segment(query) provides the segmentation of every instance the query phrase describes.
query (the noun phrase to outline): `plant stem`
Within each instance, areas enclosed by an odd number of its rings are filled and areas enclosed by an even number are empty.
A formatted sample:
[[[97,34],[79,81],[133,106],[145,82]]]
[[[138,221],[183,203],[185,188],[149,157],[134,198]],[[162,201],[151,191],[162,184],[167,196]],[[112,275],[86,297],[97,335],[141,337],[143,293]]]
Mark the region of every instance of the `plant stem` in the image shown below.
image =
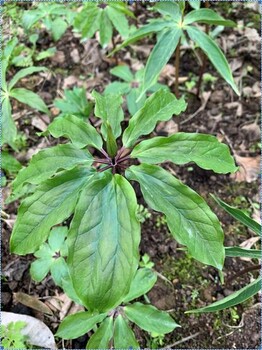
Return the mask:
[[[175,56],[175,92],[176,98],[179,98],[179,76],[180,58],[180,49],[181,39],[180,39],[177,46]]]
[[[111,161],[111,159],[107,153],[104,149],[100,149],[100,151],[106,158],[107,159]]]
[[[98,172],[102,172],[109,169],[110,168],[112,168],[112,165],[108,165],[108,166],[102,168],[98,170]]]
[[[238,277],[239,277],[248,272],[251,272],[252,271],[261,269],[261,265],[259,264],[260,265],[256,265],[250,266],[246,268],[241,270],[237,273],[228,279],[226,282],[227,285]]]
[[[125,161],[130,159],[130,156],[128,155],[124,157],[119,159],[117,163],[117,165]]]
[[[112,37],[113,51],[116,47],[116,45],[114,37],[114,32]],[[119,64],[118,59],[117,53],[114,53],[115,60],[115,64],[118,65]]]
[[[94,162],[104,164],[108,164],[108,161],[110,160],[106,159],[99,159],[95,158],[94,161]]]

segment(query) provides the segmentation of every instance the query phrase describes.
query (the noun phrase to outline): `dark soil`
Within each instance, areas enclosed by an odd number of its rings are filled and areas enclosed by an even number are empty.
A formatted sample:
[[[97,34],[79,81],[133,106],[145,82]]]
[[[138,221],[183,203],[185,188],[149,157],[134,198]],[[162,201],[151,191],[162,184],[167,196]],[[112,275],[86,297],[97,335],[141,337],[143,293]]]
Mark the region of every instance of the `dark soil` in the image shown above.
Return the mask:
[[[171,314],[181,326],[171,334],[165,336],[164,343],[153,342],[148,335],[136,328],[134,330],[142,347],[153,348],[168,347],[184,349],[206,348],[230,348],[235,349],[260,348],[260,298],[256,296],[232,309],[211,314],[191,315],[183,313],[187,310],[204,306],[222,298],[244,286],[259,275],[257,270],[234,278],[239,271],[256,264],[256,261],[227,258],[224,267],[225,284],[221,285],[218,273],[214,268],[203,265],[192,259],[171,236],[161,214],[150,211],[152,216],[142,224],[141,255],[147,253],[155,264],[154,268],[159,274],[158,283],[147,295],[152,304],[163,310],[170,310]],[[188,110],[180,117],[180,131],[213,134],[229,145],[234,155],[255,159],[260,153],[259,142],[260,136],[254,123],[259,123],[260,109],[259,94],[260,68],[260,48],[258,43],[251,40],[239,29],[226,29],[218,40],[223,47],[229,42],[226,52],[228,61],[238,63],[238,67],[233,74],[242,85],[242,95],[239,99],[217,74],[211,64],[207,64],[206,71],[218,78],[214,83],[204,82],[202,86],[202,97],[207,91],[211,93],[204,109],[192,117],[202,104],[194,89],[189,93],[184,85],[181,86],[188,104]],[[58,53],[50,60],[41,63],[51,69],[53,74],[36,76],[23,81],[21,86],[35,88],[51,108],[53,118],[57,115],[57,111],[52,105],[54,99],[61,96],[64,89],[74,86],[84,86],[89,94],[94,89],[101,91],[113,79],[108,70],[115,66],[115,58],[106,58],[106,50],[101,50],[95,38],[80,44],[80,38],[69,29],[57,44]],[[252,178],[243,178],[240,182],[228,175],[219,175],[212,172],[202,170],[195,165],[177,166],[166,164],[167,168],[180,179],[206,199],[219,218],[225,231],[225,246],[238,245],[253,236],[251,232],[234,220],[215,204],[209,193],[215,194],[232,205],[244,208],[254,215],[252,204],[259,202],[258,193],[258,173]],[[59,323],[59,315],[48,317],[15,301],[14,294],[19,291],[43,299],[62,293],[49,276],[38,285],[30,279],[29,268],[34,256],[21,257],[9,254],[9,242],[11,231],[17,213],[18,201],[2,208],[10,216],[3,222],[2,233],[2,310],[32,315],[41,319],[55,332]],[[15,156],[25,164],[35,150],[53,145],[59,141],[35,136],[39,129],[31,124],[32,111],[15,102],[12,113],[21,115],[17,118],[18,130],[27,136],[26,146]],[[258,29],[256,12],[252,8],[246,9],[244,3],[210,3],[212,8],[219,8],[221,14],[236,21],[242,20],[246,26],[250,22]],[[192,51],[182,51],[180,76],[187,76],[190,71],[193,80],[198,78],[199,66]],[[141,61],[145,64],[148,55],[147,50],[137,52],[132,48],[128,47],[118,53],[118,61],[135,67]],[[66,348],[84,349],[89,335],[64,344]],[[53,45],[47,33],[42,31],[39,43],[39,49],[46,49]],[[137,9],[139,21],[144,24],[148,4],[138,4]],[[142,43],[146,49],[155,42],[151,39],[144,39]],[[71,53],[76,49],[80,58],[78,63]],[[158,133],[162,135],[168,134],[165,124]],[[3,197],[7,198],[9,187],[3,189]],[[145,204],[137,187],[137,192],[140,203]],[[41,114],[34,111],[32,115],[40,118]],[[167,82],[167,77],[162,75],[161,82]],[[10,77],[16,69],[11,68]],[[149,16],[153,16],[152,12],[148,12]],[[173,65],[173,57],[169,63]],[[253,128],[246,128],[251,124]],[[63,345],[58,343],[59,349]]]

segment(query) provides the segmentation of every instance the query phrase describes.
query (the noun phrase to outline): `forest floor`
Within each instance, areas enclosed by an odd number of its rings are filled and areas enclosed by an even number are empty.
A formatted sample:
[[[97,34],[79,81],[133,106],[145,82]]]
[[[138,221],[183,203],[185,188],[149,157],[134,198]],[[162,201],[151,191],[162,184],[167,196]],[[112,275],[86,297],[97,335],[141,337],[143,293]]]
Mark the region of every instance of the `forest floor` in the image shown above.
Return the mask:
[[[260,87],[260,16],[253,7],[240,2],[234,3],[221,2],[210,5],[214,8],[218,8],[222,15],[236,21],[240,26],[224,30],[218,40],[225,53],[237,82],[241,89],[241,97],[236,96],[225,82],[218,76],[211,64],[207,64],[206,70],[212,77],[216,77],[215,81],[204,80],[200,98],[195,94],[199,68],[194,53],[184,47],[181,54],[180,88],[188,103],[188,108],[179,118],[179,126],[176,118],[168,122],[161,123],[157,130],[157,135],[168,135],[177,131],[198,132],[216,135],[222,141],[229,145],[241,170],[234,175],[221,175],[202,170],[194,165],[176,166],[172,163],[165,165],[169,170],[206,199],[210,206],[218,216],[224,229],[226,246],[239,245],[246,247],[260,247],[252,233],[220,209],[212,199],[210,193],[216,195],[229,204],[247,210],[252,217],[259,220],[259,196],[260,132],[259,125],[261,92]],[[239,272],[255,264],[252,259],[227,258],[224,269],[225,285],[221,284],[217,271],[213,268],[200,264],[185,253],[171,236],[166,225],[164,217],[148,208],[151,215],[142,225],[141,255],[148,254],[160,276],[156,285],[147,296],[152,304],[163,310],[172,310],[171,314],[181,326],[162,340],[150,338],[143,332],[135,328],[135,333],[142,346],[150,348],[172,347],[179,349],[212,348],[245,349],[258,348],[260,343],[260,298],[256,296],[240,305],[225,311],[196,315],[184,314],[186,310],[203,306],[220,299],[244,286],[259,274],[257,270],[238,276]],[[24,79],[21,86],[32,89],[40,95],[51,108],[52,119],[60,113],[52,104],[54,99],[62,96],[64,89],[79,86],[85,87],[89,98],[93,89],[103,91],[104,87],[115,78],[109,73],[109,69],[115,66],[115,59],[106,57],[107,51],[102,49],[94,38],[81,43],[78,35],[68,29],[65,35],[56,43],[57,51],[54,57],[45,60],[42,64],[49,68],[52,73],[43,73]],[[29,270],[33,255],[23,257],[14,255],[9,253],[9,241],[12,228],[17,214],[18,201],[7,205],[3,204],[3,210],[9,217],[3,221],[2,242],[2,310],[32,315],[42,320],[55,332],[62,318],[76,308],[67,300],[61,289],[55,286],[51,278],[47,277],[42,283],[36,283],[30,278]],[[50,138],[36,136],[37,132],[45,130],[50,120],[49,116],[41,114],[15,102],[13,106],[13,110],[19,131],[25,135],[24,145],[19,152],[13,154],[25,166],[33,153],[54,143]],[[118,52],[118,63],[127,64],[135,71],[145,63],[155,41],[145,39],[141,42]],[[40,300],[52,309],[53,315],[47,315],[25,304],[21,292]],[[174,59],[172,58],[160,76],[160,82],[167,84],[173,89],[175,78]],[[88,335],[75,340],[65,342],[64,346],[69,349],[80,349],[85,347]],[[53,45],[49,35],[43,30],[40,34],[39,49],[46,49]],[[147,6],[138,4],[138,22],[144,23]],[[8,186],[3,189],[3,200],[11,193]],[[140,204],[146,206],[137,188]],[[17,68],[10,67],[10,77]],[[58,341],[58,349],[63,346]],[[60,303],[54,303],[59,298]]]

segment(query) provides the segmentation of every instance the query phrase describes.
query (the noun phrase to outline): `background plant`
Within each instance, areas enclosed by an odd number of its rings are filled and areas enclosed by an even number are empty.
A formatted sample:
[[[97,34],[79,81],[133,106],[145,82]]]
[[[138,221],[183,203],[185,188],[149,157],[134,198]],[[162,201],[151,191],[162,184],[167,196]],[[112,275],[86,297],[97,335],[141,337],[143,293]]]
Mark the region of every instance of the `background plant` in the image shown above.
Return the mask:
[[[12,322],[7,325],[8,326],[2,325],[1,326],[1,345],[2,345],[4,349],[26,349],[28,348],[28,344],[26,344],[26,336],[24,336],[21,332],[21,331],[26,325],[26,323],[22,321],[18,321],[16,322]]]

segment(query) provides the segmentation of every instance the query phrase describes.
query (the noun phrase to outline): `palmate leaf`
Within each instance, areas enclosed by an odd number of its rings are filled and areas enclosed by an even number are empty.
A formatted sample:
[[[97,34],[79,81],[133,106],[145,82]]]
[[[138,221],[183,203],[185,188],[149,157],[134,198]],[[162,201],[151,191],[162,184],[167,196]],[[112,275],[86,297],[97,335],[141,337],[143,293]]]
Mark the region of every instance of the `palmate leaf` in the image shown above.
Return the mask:
[[[125,13],[123,13],[112,6],[111,7],[109,2],[109,6],[106,7],[105,11],[110,19],[113,25],[122,37],[125,38],[128,36],[129,30],[128,21],[124,14]]]
[[[183,24],[186,25],[196,22],[209,24],[225,26],[230,27],[235,27],[236,25],[237,24],[230,20],[227,20],[222,17],[214,11],[210,9],[199,9],[191,11],[184,17]]]
[[[107,311],[117,306],[128,292],[138,265],[138,247],[140,240],[140,226],[136,216],[137,203],[134,191],[130,184],[120,175],[112,176],[110,172],[94,175],[93,180],[83,190],[76,208],[69,232],[69,252],[68,263],[74,287],[79,297],[90,311]]]
[[[75,18],[73,26],[74,26],[74,28],[81,32],[82,36],[82,38],[91,38],[98,29],[99,27],[101,12],[98,8],[96,4],[97,3],[87,2],[82,10]]]
[[[112,37],[113,32],[113,28],[107,12],[108,11],[103,11],[101,12],[100,21],[99,33],[100,35],[100,43],[104,48],[109,43]]]
[[[54,147],[47,149],[39,151],[36,155],[33,156],[28,166],[22,169],[19,173],[15,179],[12,184],[13,190],[13,194],[15,197],[22,188],[25,183],[38,184],[43,181],[49,178],[59,170],[63,169],[65,170],[69,170],[73,168],[77,165],[81,165],[91,166],[94,160],[90,153],[86,150],[81,150],[77,148],[70,144],[64,145],[58,145]]]
[[[239,91],[235,83],[228,63],[223,53],[214,40],[213,40],[205,33],[196,27],[187,25],[185,28],[191,40],[195,42],[205,53],[216,69],[226,82],[230,85],[237,95],[239,95]]]
[[[114,348],[117,349],[140,349],[139,345],[132,330],[131,329],[128,325],[127,321],[124,319],[122,315],[120,315],[115,319],[114,326]]]
[[[142,135],[146,135],[153,131],[158,121],[166,121],[170,119],[173,114],[177,115],[186,109],[186,104],[183,98],[178,100],[173,94],[168,91],[164,90],[160,90],[150,96],[146,101],[143,107],[130,119],[128,127],[125,130],[123,134],[123,143],[126,148],[133,146],[137,139]]]
[[[179,5],[177,3],[169,1],[161,1],[154,6],[154,9],[158,11],[159,13],[172,17],[173,20],[177,23],[181,20],[182,16]]]
[[[238,169],[235,165],[234,160],[230,153],[228,146],[218,141],[217,138],[211,135],[191,133],[185,133],[181,132],[168,137],[157,137],[143,141],[137,145],[131,153],[131,157],[138,158],[143,162],[154,164],[161,163],[167,161],[171,161],[177,164],[185,164],[189,162],[195,162],[200,167],[207,170],[212,170],[218,173],[223,173],[234,172]]]
[[[162,212],[166,215],[167,223],[171,233],[180,244],[187,246],[189,253],[196,259],[203,263],[214,266],[220,270],[222,269],[224,260],[223,233],[219,222],[216,216],[211,210],[203,199],[195,192],[159,166],[143,164],[139,166],[132,166],[126,170],[126,177],[130,180],[134,180],[139,182],[144,197],[148,205],[154,210]]]
[[[84,169],[74,169],[62,173],[42,183],[37,189],[34,194],[24,200],[19,207],[18,214],[10,240],[10,246],[11,252],[22,255],[34,252],[47,238],[51,227],[61,222],[70,216],[74,210],[80,192],[89,179],[93,174],[90,170]]]
[[[107,317],[102,323],[96,332],[92,335],[87,344],[86,348],[89,349],[109,349],[109,343],[113,336],[113,317]]]

